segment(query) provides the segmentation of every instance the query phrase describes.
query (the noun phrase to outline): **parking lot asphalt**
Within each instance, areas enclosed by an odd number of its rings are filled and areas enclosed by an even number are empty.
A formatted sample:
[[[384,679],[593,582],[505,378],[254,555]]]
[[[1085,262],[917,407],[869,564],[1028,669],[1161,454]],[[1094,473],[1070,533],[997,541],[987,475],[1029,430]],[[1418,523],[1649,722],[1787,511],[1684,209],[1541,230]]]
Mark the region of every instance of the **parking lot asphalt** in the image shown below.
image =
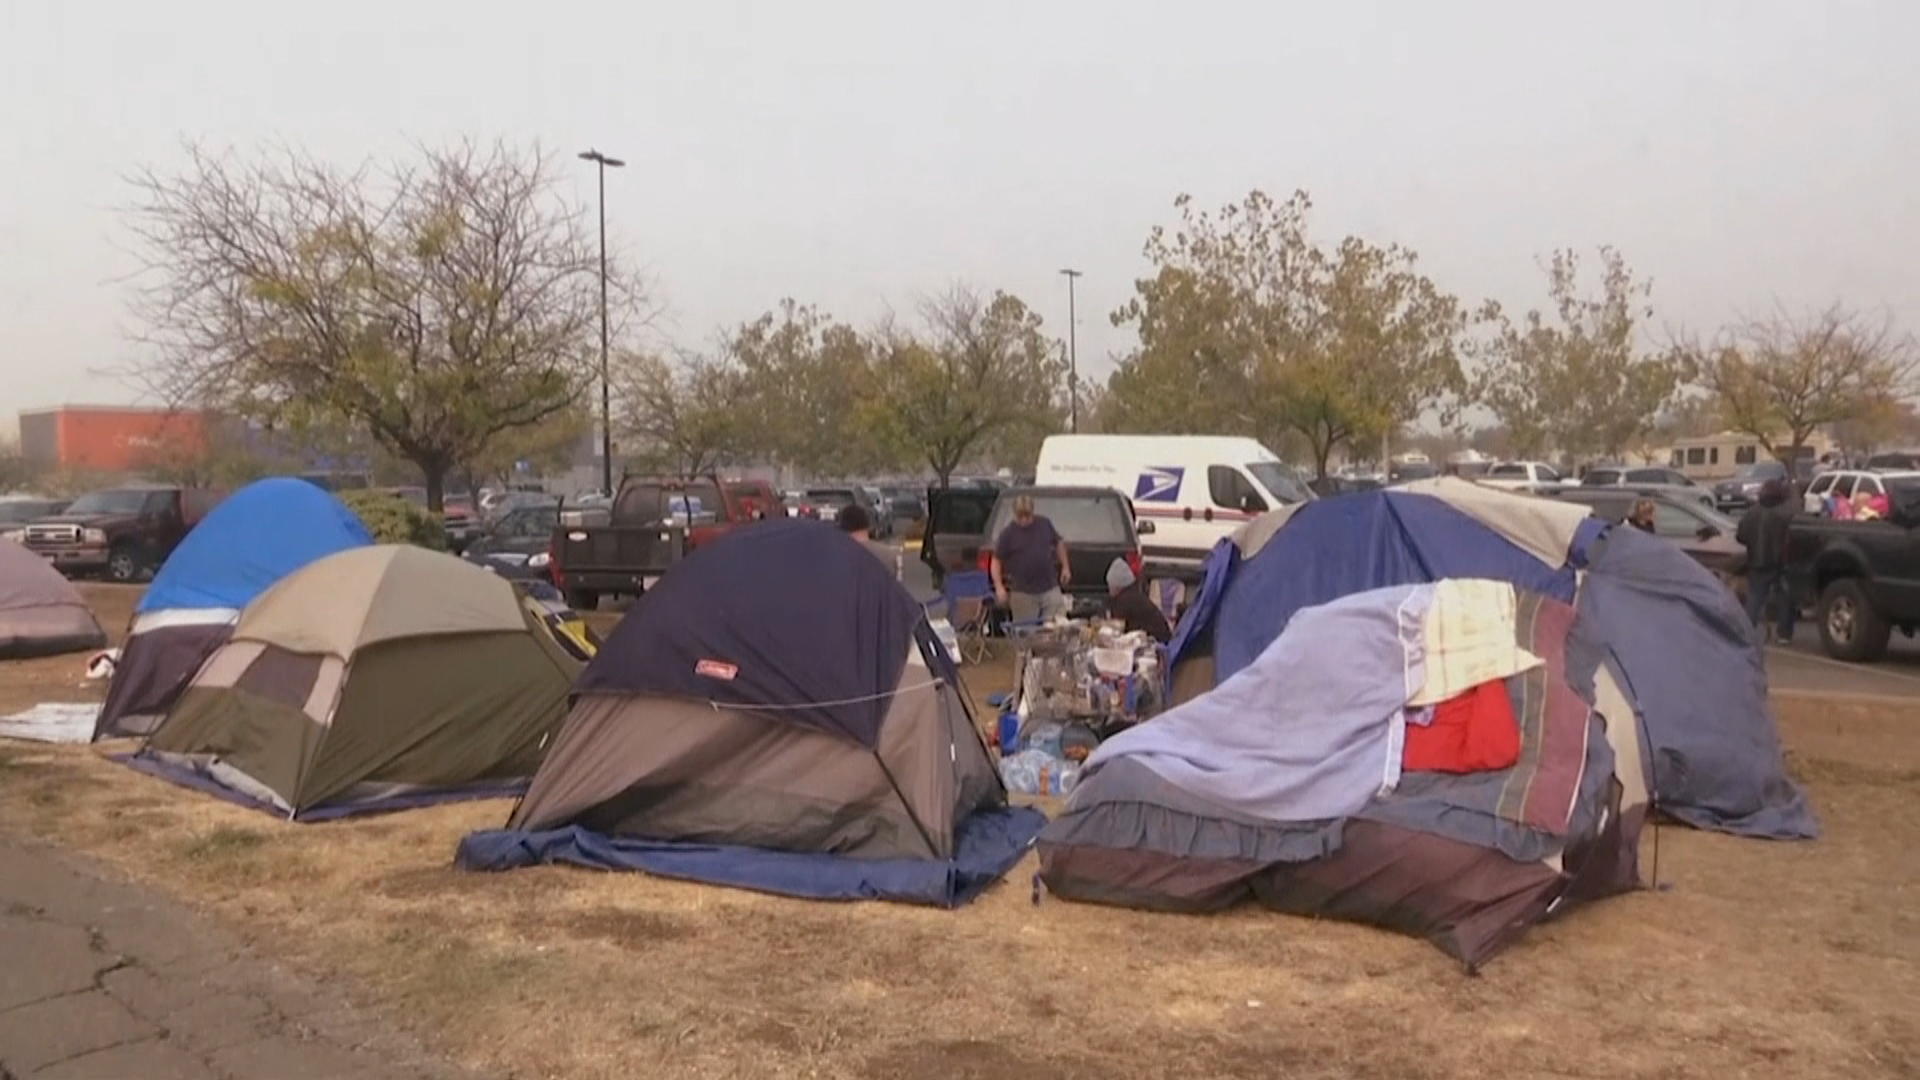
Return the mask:
[[[1817,627],[1804,623],[1797,628],[1792,644],[1768,647],[1766,661],[1771,689],[1792,693],[1865,695],[1920,700],[1920,641],[1895,632],[1887,656],[1876,663],[1863,664],[1840,661],[1826,656],[1820,645]]]

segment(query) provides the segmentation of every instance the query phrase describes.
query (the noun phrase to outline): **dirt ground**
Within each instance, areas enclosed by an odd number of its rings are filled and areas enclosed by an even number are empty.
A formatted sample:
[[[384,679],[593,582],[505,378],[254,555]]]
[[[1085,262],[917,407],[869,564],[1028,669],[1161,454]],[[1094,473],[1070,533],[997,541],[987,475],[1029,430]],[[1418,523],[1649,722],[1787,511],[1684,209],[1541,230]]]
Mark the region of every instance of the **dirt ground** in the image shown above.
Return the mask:
[[[1658,832],[1659,888],[1599,902],[1539,928],[1473,978],[1427,943],[1381,930],[1245,910],[1195,918],[1034,899],[1032,856],[977,903],[953,913],[897,905],[806,902],[656,879],[553,867],[475,876],[450,869],[452,849],[466,830],[500,825],[509,806],[496,800],[326,825],[292,826],[129,772],[89,749],[0,742],[0,826],[78,847],[209,911],[265,949],[349,988],[362,1002],[487,1075],[519,1077],[1429,1077],[1918,1077],[1920,1066],[1920,712],[1792,700],[1779,705],[1793,770],[1809,787],[1827,833],[1814,843],[1766,843],[1667,827]],[[0,667],[0,702],[86,698],[73,657]],[[116,631],[130,596],[89,588]],[[1004,664],[970,687],[983,697]]]

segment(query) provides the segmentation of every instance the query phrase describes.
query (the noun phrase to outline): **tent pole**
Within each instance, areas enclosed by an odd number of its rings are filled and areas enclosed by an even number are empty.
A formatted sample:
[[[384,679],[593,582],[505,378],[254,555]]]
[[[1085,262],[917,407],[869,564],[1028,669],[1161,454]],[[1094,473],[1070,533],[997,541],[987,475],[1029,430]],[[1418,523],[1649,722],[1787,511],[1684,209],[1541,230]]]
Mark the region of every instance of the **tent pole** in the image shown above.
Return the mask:
[[[936,858],[941,857],[939,850],[929,832],[883,759],[876,746],[869,749],[875,761],[906,811],[910,819],[928,847],[930,856]]]

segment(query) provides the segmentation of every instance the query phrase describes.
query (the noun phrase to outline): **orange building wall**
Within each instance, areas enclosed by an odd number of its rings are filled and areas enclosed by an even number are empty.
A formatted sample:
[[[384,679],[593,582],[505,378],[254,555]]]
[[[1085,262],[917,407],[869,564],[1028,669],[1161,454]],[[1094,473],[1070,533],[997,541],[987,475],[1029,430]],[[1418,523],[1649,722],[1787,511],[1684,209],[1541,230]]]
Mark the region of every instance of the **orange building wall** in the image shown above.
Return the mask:
[[[204,415],[196,412],[170,412],[157,410],[84,407],[66,407],[32,418],[34,427],[44,432],[47,420],[51,419],[53,464],[64,469],[111,472],[135,472],[159,463],[195,457],[204,452],[207,432]],[[22,416],[23,443],[27,442],[28,416]]]

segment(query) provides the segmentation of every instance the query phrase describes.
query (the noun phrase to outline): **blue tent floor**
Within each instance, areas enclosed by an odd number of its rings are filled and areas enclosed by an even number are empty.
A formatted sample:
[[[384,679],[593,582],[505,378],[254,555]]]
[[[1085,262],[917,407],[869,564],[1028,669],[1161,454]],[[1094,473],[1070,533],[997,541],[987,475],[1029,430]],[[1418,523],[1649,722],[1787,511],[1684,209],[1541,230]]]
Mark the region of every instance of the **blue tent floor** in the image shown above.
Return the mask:
[[[808,899],[849,900],[882,899],[952,908],[968,903],[1005,874],[1023,857],[1046,822],[1045,814],[1031,808],[1011,807],[971,814],[956,830],[956,849],[953,859],[857,859],[828,854],[784,852],[741,846],[710,845],[609,836],[575,826],[545,831],[483,830],[464,837],[456,855],[456,865],[466,870],[499,871],[541,864],[568,864],[602,870],[637,870],[666,877],[724,885]]]

